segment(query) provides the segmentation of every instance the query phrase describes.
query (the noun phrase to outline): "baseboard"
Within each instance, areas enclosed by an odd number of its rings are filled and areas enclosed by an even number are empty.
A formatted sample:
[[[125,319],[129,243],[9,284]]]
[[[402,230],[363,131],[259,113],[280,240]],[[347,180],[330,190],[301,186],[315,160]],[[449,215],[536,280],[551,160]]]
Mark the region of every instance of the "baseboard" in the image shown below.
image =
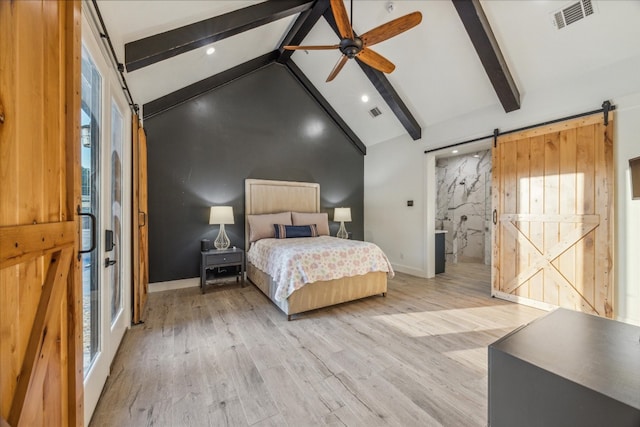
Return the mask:
[[[394,271],[403,273],[418,277],[425,278],[427,277],[425,272],[423,270],[403,265],[392,263],[392,268],[393,266]]]
[[[491,295],[495,297],[524,305],[529,306],[547,311],[551,311],[559,307],[550,304],[534,300],[527,298],[509,294],[497,291],[496,291]],[[625,323],[637,326],[640,326],[640,322],[636,321],[636,320],[620,316],[616,316],[615,320]]]
[[[200,286],[200,279],[198,276],[197,278],[193,278],[162,282],[150,283],[148,290],[149,293],[165,291],[170,290],[174,290]]]
[[[636,326],[640,326],[640,321],[626,317],[618,316],[614,318],[616,319],[615,320],[625,323],[630,324]]]

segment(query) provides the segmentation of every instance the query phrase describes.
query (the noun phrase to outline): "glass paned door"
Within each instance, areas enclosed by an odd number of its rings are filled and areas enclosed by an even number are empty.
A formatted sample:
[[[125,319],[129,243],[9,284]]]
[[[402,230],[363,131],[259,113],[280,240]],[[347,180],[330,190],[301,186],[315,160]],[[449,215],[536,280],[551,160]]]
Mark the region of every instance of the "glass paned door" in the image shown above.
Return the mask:
[[[118,77],[107,62],[88,20],[83,15],[82,68],[82,138],[81,145],[82,189],[82,211],[93,214],[94,221],[87,220],[87,227],[83,227],[83,245],[96,247],[82,257],[84,310],[83,315],[84,337],[84,411],[85,421],[90,420],[110,371],[111,364],[126,330],[130,324],[131,291],[126,292],[130,277],[131,235],[130,193],[131,125],[126,119],[127,101],[122,93]]]
[[[116,103],[113,101],[111,112],[111,219],[112,235],[114,246],[110,254],[111,262],[115,262],[112,266],[110,273],[111,277],[110,284],[110,303],[111,325],[115,323],[122,309],[123,304],[122,273],[122,241],[121,237],[122,231],[122,152],[123,130],[123,117]]]
[[[80,212],[93,215],[93,218],[99,219],[99,154],[101,127],[101,93],[102,79],[95,64],[83,46],[81,73],[82,84],[81,133],[81,173],[82,187]],[[83,250],[88,250],[92,245],[96,248],[87,253],[83,253],[81,258],[83,301],[83,359],[84,373],[86,377],[100,350],[100,294],[98,242],[91,241],[98,238],[100,226],[97,220],[93,223],[87,216],[82,216],[82,234]]]

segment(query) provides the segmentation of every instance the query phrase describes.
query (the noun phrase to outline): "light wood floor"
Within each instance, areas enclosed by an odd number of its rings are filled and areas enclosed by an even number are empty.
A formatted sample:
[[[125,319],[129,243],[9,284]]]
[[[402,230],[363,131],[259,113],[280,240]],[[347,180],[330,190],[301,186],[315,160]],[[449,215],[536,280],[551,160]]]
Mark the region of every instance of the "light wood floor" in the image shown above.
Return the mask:
[[[390,282],[387,297],[374,297],[302,315],[290,322],[255,286],[212,288],[203,296],[196,288],[150,294],[145,324],[134,327],[126,334],[90,426],[345,426],[485,426],[487,422],[487,345],[519,326],[545,314],[536,309],[490,298],[489,271],[483,264],[447,265],[447,272],[430,281],[399,273]]]

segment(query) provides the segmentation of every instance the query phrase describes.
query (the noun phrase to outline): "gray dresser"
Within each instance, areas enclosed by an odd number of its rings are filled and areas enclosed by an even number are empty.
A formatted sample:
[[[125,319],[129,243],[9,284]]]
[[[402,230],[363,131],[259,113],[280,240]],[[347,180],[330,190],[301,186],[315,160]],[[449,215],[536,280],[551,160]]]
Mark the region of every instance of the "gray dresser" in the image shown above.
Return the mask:
[[[514,331],[490,345],[488,350],[489,364],[489,426],[494,427],[591,427],[640,427],[640,327],[565,309],[558,309]]]

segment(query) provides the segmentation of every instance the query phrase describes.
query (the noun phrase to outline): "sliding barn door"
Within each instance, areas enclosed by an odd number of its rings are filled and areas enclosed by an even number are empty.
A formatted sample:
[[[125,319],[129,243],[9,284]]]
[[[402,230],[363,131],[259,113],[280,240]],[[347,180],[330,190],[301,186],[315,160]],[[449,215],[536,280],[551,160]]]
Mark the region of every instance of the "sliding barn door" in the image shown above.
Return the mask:
[[[147,298],[149,277],[148,266],[148,234],[147,211],[148,207],[147,186],[147,149],[146,136],[143,128],[139,126],[139,119],[137,115],[133,115],[133,130],[134,195],[133,208],[134,212],[133,237],[133,307],[133,323],[139,323],[142,319],[142,315]]]
[[[609,317],[614,314],[613,241],[613,149],[612,118],[605,127],[603,114],[599,114],[500,137],[493,151],[493,177],[494,237],[492,284],[492,295],[516,301],[529,302],[562,307]]]
[[[0,417],[1,425],[22,426],[75,426],[83,424],[81,278],[78,257],[79,223],[76,211],[80,203],[79,129],[80,107],[80,2],[43,0],[39,1],[0,1]]]

